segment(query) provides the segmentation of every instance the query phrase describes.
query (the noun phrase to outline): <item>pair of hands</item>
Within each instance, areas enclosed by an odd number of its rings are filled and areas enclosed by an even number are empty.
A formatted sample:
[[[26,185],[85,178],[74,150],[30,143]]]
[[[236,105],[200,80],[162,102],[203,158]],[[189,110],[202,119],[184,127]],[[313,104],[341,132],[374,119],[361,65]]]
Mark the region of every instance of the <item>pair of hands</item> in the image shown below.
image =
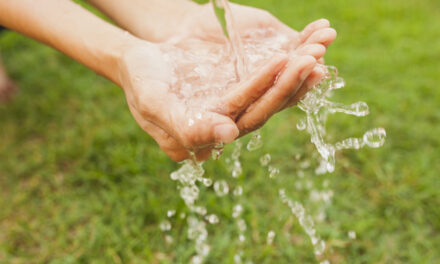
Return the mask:
[[[270,59],[266,64],[219,98],[210,98],[209,109],[196,109],[196,106],[188,106],[171,91],[172,86],[172,70],[164,60],[162,52],[156,44],[142,41],[132,46],[125,51],[119,63],[120,83],[124,90],[130,110],[140,127],[153,137],[164,152],[177,162],[189,158],[188,150],[192,150],[196,155],[198,160],[207,160],[214,146],[219,143],[230,143],[239,137],[259,128],[274,114],[297,103],[317,83],[321,80],[325,73],[321,65],[327,47],[336,39],[336,31],[330,27],[329,22],[323,19],[311,23],[302,32],[296,32],[265,11],[255,8],[232,4],[232,11],[235,17],[235,23],[239,32],[262,28],[271,28],[289,36],[291,54],[285,56],[279,55]],[[194,38],[213,43],[224,41],[223,32],[210,5],[199,5],[188,10],[179,25],[170,25],[168,31],[164,31],[160,40],[165,42],[177,39],[182,40]],[[142,39],[148,39],[148,36],[137,35]],[[188,125],[188,120],[193,120],[194,124]]]

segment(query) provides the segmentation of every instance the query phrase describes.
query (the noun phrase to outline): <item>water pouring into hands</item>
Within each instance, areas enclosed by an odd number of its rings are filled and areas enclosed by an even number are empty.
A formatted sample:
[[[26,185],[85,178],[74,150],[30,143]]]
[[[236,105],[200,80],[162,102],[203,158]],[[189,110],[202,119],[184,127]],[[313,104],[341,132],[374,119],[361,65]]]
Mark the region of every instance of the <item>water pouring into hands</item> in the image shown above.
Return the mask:
[[[238,78],[230,74],[233,68],[231,54],[227,52],[226,38],[211,5],[199,5],[187,0],[87,0],[93,5],[109,16],[117,26],[108,23],[71,1],[44,0],[40,1],[17,0],[13,1],[0,1],[0,24],[51,46],[80,62],[123,88],[132,114],[141,127],[155,139],[163,151],[176,161],[184,160],[189,157],[189,151],[194,152],[199,160],[207,159],[213,147],[220,143],[228,143],[260,127],[273,115],[284,108],[294,105],[323,77],[324,73],[320,64],[328,46],[337,36],[326,20],[315,21],[299,32],[292,30],[265,11],[235,4],[231,5],[237,35],[244,42],[247,59],[252,59],[249,63],[249,74]],[[282,44],[272,56],[265,57],[263,53],[273,37],[283,36]]]
[[[274,114],[297,103],[325,75],[325,68],[320,66],[327,47],[336,38],[336,32],[330,27],[327,20],[318,20],[310,24],[302,32],[297,32],[282,23],[266,11],[250,7],[231,4],[237,31],[248,49],[258,40],[260,33],[262,38],[281,35],[286,37],[278,53],[269,59],[252,62],[248,75],[237,78],[231,70],[234,66],[231,54],[227,52],[227,41],[211,5],[192,5],[186,12],[182,19],[173,24],[173,20],[168,21],[167,32],[162,32],[157,39],[152,39],[156,34],[137,31],[138,26],[128,29],[138,36],[157,43],[143,43],[127,51],[122,64],[122,82],[131,112],[141,127],[155,139],[163,151],[176,161],[184,160],[189,157],[189,150],[194,152],[199,160],[208,159],[213,148],[219,143],[228,143],[260,127]]]

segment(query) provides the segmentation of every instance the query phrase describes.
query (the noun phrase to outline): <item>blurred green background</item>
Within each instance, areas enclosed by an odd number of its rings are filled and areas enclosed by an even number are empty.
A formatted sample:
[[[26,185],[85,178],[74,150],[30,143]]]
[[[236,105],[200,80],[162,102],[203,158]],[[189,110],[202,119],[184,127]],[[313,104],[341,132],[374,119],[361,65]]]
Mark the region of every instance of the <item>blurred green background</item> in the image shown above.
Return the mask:
[[[329,1],[256,0],[238,2],[266,9],[293,28],[300,29],[313,20],[323,17],[328,18],[340,35],[326,55],[326,64],[337,65],[348,86],[335,94],[334,100],[347,103],[363,100],[370,105],[371,115],[362,119],[337,114],[329,120],[329,141],[334,142],[349,136],[359,136],[372,127],[385,127],[388,135],[384,148],[338,152],[336,170],[332,175],[313,176],[313,168],[304,163],[315,152],[306,134],[295,129],[295,122],[304,115],[296,109],[277,115],[263,129],[264,147],[256,152],[243,152],[242,160],[244,172],[238,182],[231,179],[224,157],[218,162],[208,162],[205,167],[210,178],[227,180],[232,188],[239,183],[244,186],[244,195],[239,201],[233,196],[218,199],[210,188],[204,188],[200,203],[221,217],[220,224],[209,227],[212,250],[207,263],[232,263],[237,249],[237,228],[231,216],[231,207],[238,202],[244,205],[244,217],[248,225],[243,257],[256,263],[317,263],[308,239],[286,206],[280,203],[277,192],[280,186],[286,189],[292,199],[302,201],[310,213],[318,212],[317,205],[310,198],[310,189],[322,190],[327,180],[334,193],[333,202],[325,207],[326,218],[317,224],[318,233],[327,241],[328,246],[323,258],[335,263],[440,263],[440,88],[440,2],[436,0],[379,0],[359,1],[337,0]],[[0,36],[0,46],[5,65],[22,90],[12,103],[0,107],[0,263],[187,263],[194,250],[192,243],[186,239],[185,220],[172,218],[174,243],[167,244],[157,225],[165,219],[167,210],[175,209],[180,213],[186,210],[168,174],[179,167],[161,152],[152,139],[138,128],[129,112],[120,89],[62,54],[10,31]],[[281,174],[274,180],[269,180],[267,171],[259,165],[258,158],[266,153],[271,153],[273,165],[280,168]],[[273,229],[278,233],[273,245],[266,245],[266,233]],[[349,239],[348,231],[356,231],[357,239]],[[306,174],[302,179],[300,169]]]

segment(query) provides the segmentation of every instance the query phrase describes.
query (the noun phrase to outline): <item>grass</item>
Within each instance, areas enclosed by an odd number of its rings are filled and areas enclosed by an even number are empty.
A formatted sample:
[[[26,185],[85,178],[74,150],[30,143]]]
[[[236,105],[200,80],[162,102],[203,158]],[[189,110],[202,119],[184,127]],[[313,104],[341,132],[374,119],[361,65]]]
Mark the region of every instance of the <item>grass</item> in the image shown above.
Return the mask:
[[[326,207],[326,219],[317,224],[318,233],[329,243],[324,256],[333,263],[440,263],[440,92],[438,88],[440,63],[440,4],[435,0],[418,0],[324,1],[254,0],[252,5],[269,10],[290,26],[300,28],[313,19],[328,17],[340,35],[327,54],[327,63],[337,66],[349,85],[335,95],[335,100],[348,103],[363,99],[371,106],[371,116],[361,119],[337,115],[330,120],[329,133],[332,141],[348,136],[360,136],[365,130],[375,127],[385,127],[388,133],[387,143],[382,149],[339,152],[337,170],[331,175],[311,176],[311,169],[305,169],[306,178],[298,176],[301,162],[294,158],[298,154],[307,159],[313,151],[307,136],[295,130],[295,122],[302,116],[298,109],[283,113],[272,119],[263,129],[264,147],[256,152],[243,152],[244,175],[238,180],[246,187],[241,201],[248,226],[244,255],[255,263],[316,263],[310,243],[296,220],[278,199],[277,188],[284,187],[292,198],[303,201],[310,212],[317,212],[316,204],[309,200],[308,184],[319,190],[326,179],[335,193],[332,203]],[[6,33],[0,39],[0,45],[6,66],[21,88],[21,94],[10,104],[0,108],[0,263],[186,263],[195,250],[186,238],[184,220],[173,220],[173,244],[168,245],[157,226],[170,208],[182,212],[186,209],[176,193],[176,184],[169,179],[169,173],[179,167],[159,151],[153,140],[138,128],[127,109],[121,90],[60,53],[14,33]],[[230,214],[232,206],[237,202],[233,197],[219,199],[211,192],[203,192],[201,203],[222,218],[220,225],[209,227],[212,250],[208,263],[232,263],[237,247],[237,230]],[[232,180],[223,160],[206,164],[207,175],[215,179],[226,179],[232,186],[237,183]],[[269,181],[266,171],[259,166],[258,159],[263,153],[272,153],[273,163],[282,170],[276,180]],[[273,246],[266,245],[265,236],[270,229],[278,232]],[[352,229],[358,237],[351,241],[346,234]]]

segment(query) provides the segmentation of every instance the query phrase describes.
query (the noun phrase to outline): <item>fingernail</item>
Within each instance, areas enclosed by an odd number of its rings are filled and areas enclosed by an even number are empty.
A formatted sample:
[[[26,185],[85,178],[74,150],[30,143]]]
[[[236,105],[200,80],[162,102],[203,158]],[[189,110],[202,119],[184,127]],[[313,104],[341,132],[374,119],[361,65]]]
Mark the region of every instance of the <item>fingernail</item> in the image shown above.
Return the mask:
[[[220,142],[216,143],[221,143],[228,144],[232,142],[238,137],[239,133],[239,132],[236,126],[229,124],[220,124],[222,125],[217,125],[214,129],[215,139]]]

